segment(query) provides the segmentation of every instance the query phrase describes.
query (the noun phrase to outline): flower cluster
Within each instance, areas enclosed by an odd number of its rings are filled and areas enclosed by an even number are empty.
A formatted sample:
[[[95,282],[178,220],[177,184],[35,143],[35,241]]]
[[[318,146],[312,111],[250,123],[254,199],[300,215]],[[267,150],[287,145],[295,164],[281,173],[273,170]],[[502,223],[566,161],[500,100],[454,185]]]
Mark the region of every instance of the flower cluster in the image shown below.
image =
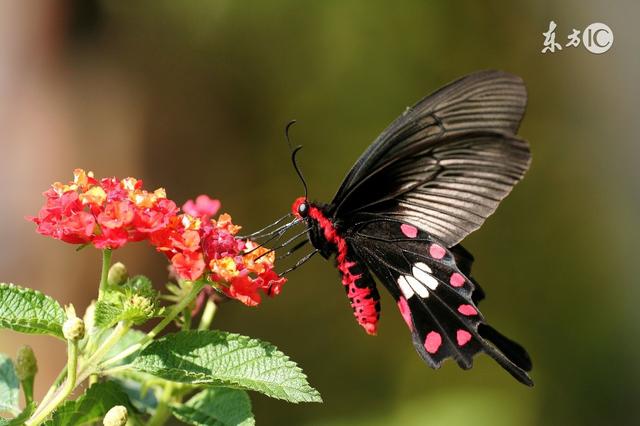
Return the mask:
[[[275,254],[251,241],[235,237],[241,227],[234,225],[229,214],[222,214],[216,219],[212,218],[220,209],[220,202],[203,195],[184,204],[181,211],[174,202],[168,199],[163,188],[150,193],[142,189],[142,181],[132,178],[118,180],[114,177],[97,180],[92,173],[77,168],[74,172],[74,180],[67,184],[55,183],[45,192],[46,202],[36,217],[28,218],[35,223],[39,233],[73,244],[92,244],[99,249],[116,249],[131,241],[148,240],[156,249],[167,256],[175,272],[181,279],[192,280],[205,279],[215,284],[228,296],[250,306],[260,304],[261,292],[270,296],[278,295],[286,279],[278,276],[273,269]]]
[[[36,217],[28,218],[37,224],[37,232],[73,244],[92,244],[99,249],[116,249],[131,241],[140,241],[149,237],[152,233],[164,228],[178,210],[174,202],[167,199],[164,189],[160,188],[151,193],[142,189],[142,181],[132,178],[118,180],[114,177],[96,180],[91,172],[87,173],[81,169],[75,169],[73,181],[65,184],[56,181],[44,194],[46,201]]]
[[[254,306],[260,303],[261,299],[260,291],[270,296],[278,295],[286,279],[278,276],[273,270],[275,255],[263,247],[259,247],[252,241],[237,239],[236,235],[241,227],[233,224],[231,216],[223,213],[217,219],[212,219],[219,207],[219,202],[206,196],[199,196],[194,203],[191,199],[181,208],[185,213],[176,216],[167,227],[151,235],[151,243],[160,251],[166,254],[177,274],[192,281],[206,274],[207,278],[213,282],[222,283],[221,289],[228,296],[236,299],[249,306]]]

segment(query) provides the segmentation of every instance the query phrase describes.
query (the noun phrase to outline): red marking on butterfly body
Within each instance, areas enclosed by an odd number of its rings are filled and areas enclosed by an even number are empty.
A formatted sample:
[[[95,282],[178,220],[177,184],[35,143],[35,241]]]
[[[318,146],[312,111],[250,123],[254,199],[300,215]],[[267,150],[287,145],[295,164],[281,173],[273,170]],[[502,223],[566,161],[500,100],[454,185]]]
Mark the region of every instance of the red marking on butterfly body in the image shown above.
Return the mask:
[[[361,278],[361,274],[353,274],[350,269],[356,265],[356,263],[348,260],[348,245],[345,239],[340,236],[331,221],[324,215],[320,209],[313,205],[309,204],[309,208],[308,217],[316,221],[321,229],[324,237],[328,242],[336,246],[337,252],[337,266],[342,276],[342,283],[347,289],[347,293],[356,318],[358,322],[365,330],[369,335],[375,335],[377,331],[378,312],[376,308],[377,301],[371,297],[371,290],[367,287],[359,288],[355,283]],[[294,202],[292,209],[294,214],[298,214],[298,207],[307,200],[301,197]]]

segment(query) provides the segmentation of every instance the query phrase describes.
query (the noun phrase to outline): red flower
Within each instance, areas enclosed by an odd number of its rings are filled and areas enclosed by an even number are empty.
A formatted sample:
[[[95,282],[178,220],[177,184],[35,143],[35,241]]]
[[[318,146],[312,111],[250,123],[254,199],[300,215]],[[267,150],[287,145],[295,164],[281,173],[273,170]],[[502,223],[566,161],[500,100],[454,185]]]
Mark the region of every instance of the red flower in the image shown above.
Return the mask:
[[[161,199],[156,202],[155,208],[137,209],[134,221],[135,227],[138,232],[145,234],[151,233],[162,229],[168,225],[169,220],[177,214],[178,210],[176,203],[168,199]]]
[[[130,241],[139,241],[150,237],[150,233],[164,227],[177,212],[175,203],[167,199],[162,188],[150,193],[142,189],[142,181],[132,178],[119,180],[114,177],[96,180],[91,172],[87,173],[81,169],[75,169],[73,181],[66,184],[56,182],[43,195],[47,198],[37,217],[27,218],[37,224],[37,232],[73,244],[84,244],[91,243],[98,248],[118,248]]]
[[[179,275],[189,280],[196,280],[201,277],[205,268],[205,263],[202,254],[197,252],[187,252],[183,253],[176,253],[171,259],[172,266]]]
[[[134,206],[127,200],[120,201],[114,201],[110,203],[107,203],[103,210],[97,215],[97,221],[103,229],[106,228],[113,229],[122,228],[128,225],[133,221],[135,214]]]
[[[230,297],[238,300],[248,306],[257,306],[261,301],[261,295],[258,293],[259,283],[245,275],[246,276],[239,276],[231,280],[229,287],[222,287],[225,294]]]
[[[285,277],[281,277],[271,269],[268,270],[259,276],[263,283],[262,288],[265,292],[265,293],[271,297],[278,296],[281,292],[283,286],[287,280]]]
[[[226,257],[235,257],[244,247],[244,243],[226,231],[213,228],[207,231],[206,231],[202,241],[202,247],[207,260],[219,259]]]
[[[116,249],[121,247],[126,244],[129,239],[129,234],[126,229],[120,228],[103,228],[102,234],[98,235],[93,238],[93,244],[96,248],[103,249]]]
[[[235,236],[241,227],[234,224],[230,215],[222,214],[216,219],[211,219],[220,209],[220,202],[205,195],[201,195],[185,203],[181,212],[173,201],[166,198],[165,190],[160,189],[150,192],[144,190],[142,181],[131,177],[120,180],[114,177],[98,180],[81,169],[75,169],[73,181],[66,184],[56,182],[44,194],[46,201],[36,217],[27,218],[35,223],[37,232],[72,244],[91,244],[100,249],[118,249],[128,242],[147,240],[159,251],[166,255],[178,277],[187,280],[205,279],[228,296],[250,306],[257,306],[261,301],[261,292],[273,297],[280,293],[286,279],[277,275],[274,270],[275,253],[250,241],[241,240]]]

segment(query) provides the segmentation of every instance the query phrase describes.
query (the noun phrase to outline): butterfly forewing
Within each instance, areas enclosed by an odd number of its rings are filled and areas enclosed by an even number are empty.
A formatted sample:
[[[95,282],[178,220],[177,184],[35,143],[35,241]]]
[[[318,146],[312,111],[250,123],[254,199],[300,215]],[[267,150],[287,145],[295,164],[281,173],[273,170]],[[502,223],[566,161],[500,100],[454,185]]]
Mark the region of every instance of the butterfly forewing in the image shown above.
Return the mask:
[[[425,98],[391,124],[360,158],[347,176],[332,202],[334,218],[340,219],[364,212],[386,214],[419,227],[448,246],[453,246],[480,226],[523,175],[529,166],[530,158],[528,144],[515,136],[526,104],[526,91],[519,77],[497,71],[486,71],[467,76]]]

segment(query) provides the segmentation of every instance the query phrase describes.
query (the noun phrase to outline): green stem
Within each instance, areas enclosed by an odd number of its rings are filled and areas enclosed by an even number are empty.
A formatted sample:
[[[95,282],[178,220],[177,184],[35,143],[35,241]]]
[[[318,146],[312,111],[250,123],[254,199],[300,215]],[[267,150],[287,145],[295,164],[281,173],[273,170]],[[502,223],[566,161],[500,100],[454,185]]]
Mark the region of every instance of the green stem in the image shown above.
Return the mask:
[[[27,426],[36,426],[44,422],[47,418],[71,393],[76,386],[78,353],[78,345],[77,341],[68,340],[68,354],[67,367],[68,375],[61,392],[60,392],[48,403],[40,407],[37,411],[25,424]]]
[[[69,366],[65,365],[58,375],[46,394],[40,403],[40,406],[47,404],[50,399],[61,383],[66,376],[68,367]]]
[[[191,308],[190,310],[188,306],[183,311],[183,316],[184,322],[183,320],[182,330],[185,331],[190,329],[191,327],[192,320],[191,313]]]
[[[34,377],[29,378],[29,379],[21,381],[21,383],[25,400],[27,406],[33,402],[33,393],[34,381]]]
[[[108,274],[111,262],[112,249],[104,249],[102,252],[102,267],[100,284],[99,289],[98,300],[101,300],[103,297],[108,284]]]
[[[148,420],[147,426],[159,426],[164,424],[171,414],[169,406],[173,395],[174,386],[172,382],[167,382],[164,387],[162,394],[159,399],[155,412],[152,417]]]
[[[167,315],[149,332],[137,343],[131,346],[119,354],[103,362],[102,366],[108,366],[117,362],[136,352],[152,340],[156,336],[180,314],[193,300],[204,286],[205,282],[201,281],[197,281],[192,283],[193,286],[189,294],[183,298],[180,302],[172,307]]]
[[[214,317],[217,310],[217,305],[212,299],[208,299],[203,312],[198,328],[198,330],[208,330]]]
[[[97,365],[105,354],[129,331],[131,324],[126,321],[120,321],[114,329],[110,335],[100,346],[100,347],[84,364],[83,372],[86,372],[87,369],[91,369]]]

